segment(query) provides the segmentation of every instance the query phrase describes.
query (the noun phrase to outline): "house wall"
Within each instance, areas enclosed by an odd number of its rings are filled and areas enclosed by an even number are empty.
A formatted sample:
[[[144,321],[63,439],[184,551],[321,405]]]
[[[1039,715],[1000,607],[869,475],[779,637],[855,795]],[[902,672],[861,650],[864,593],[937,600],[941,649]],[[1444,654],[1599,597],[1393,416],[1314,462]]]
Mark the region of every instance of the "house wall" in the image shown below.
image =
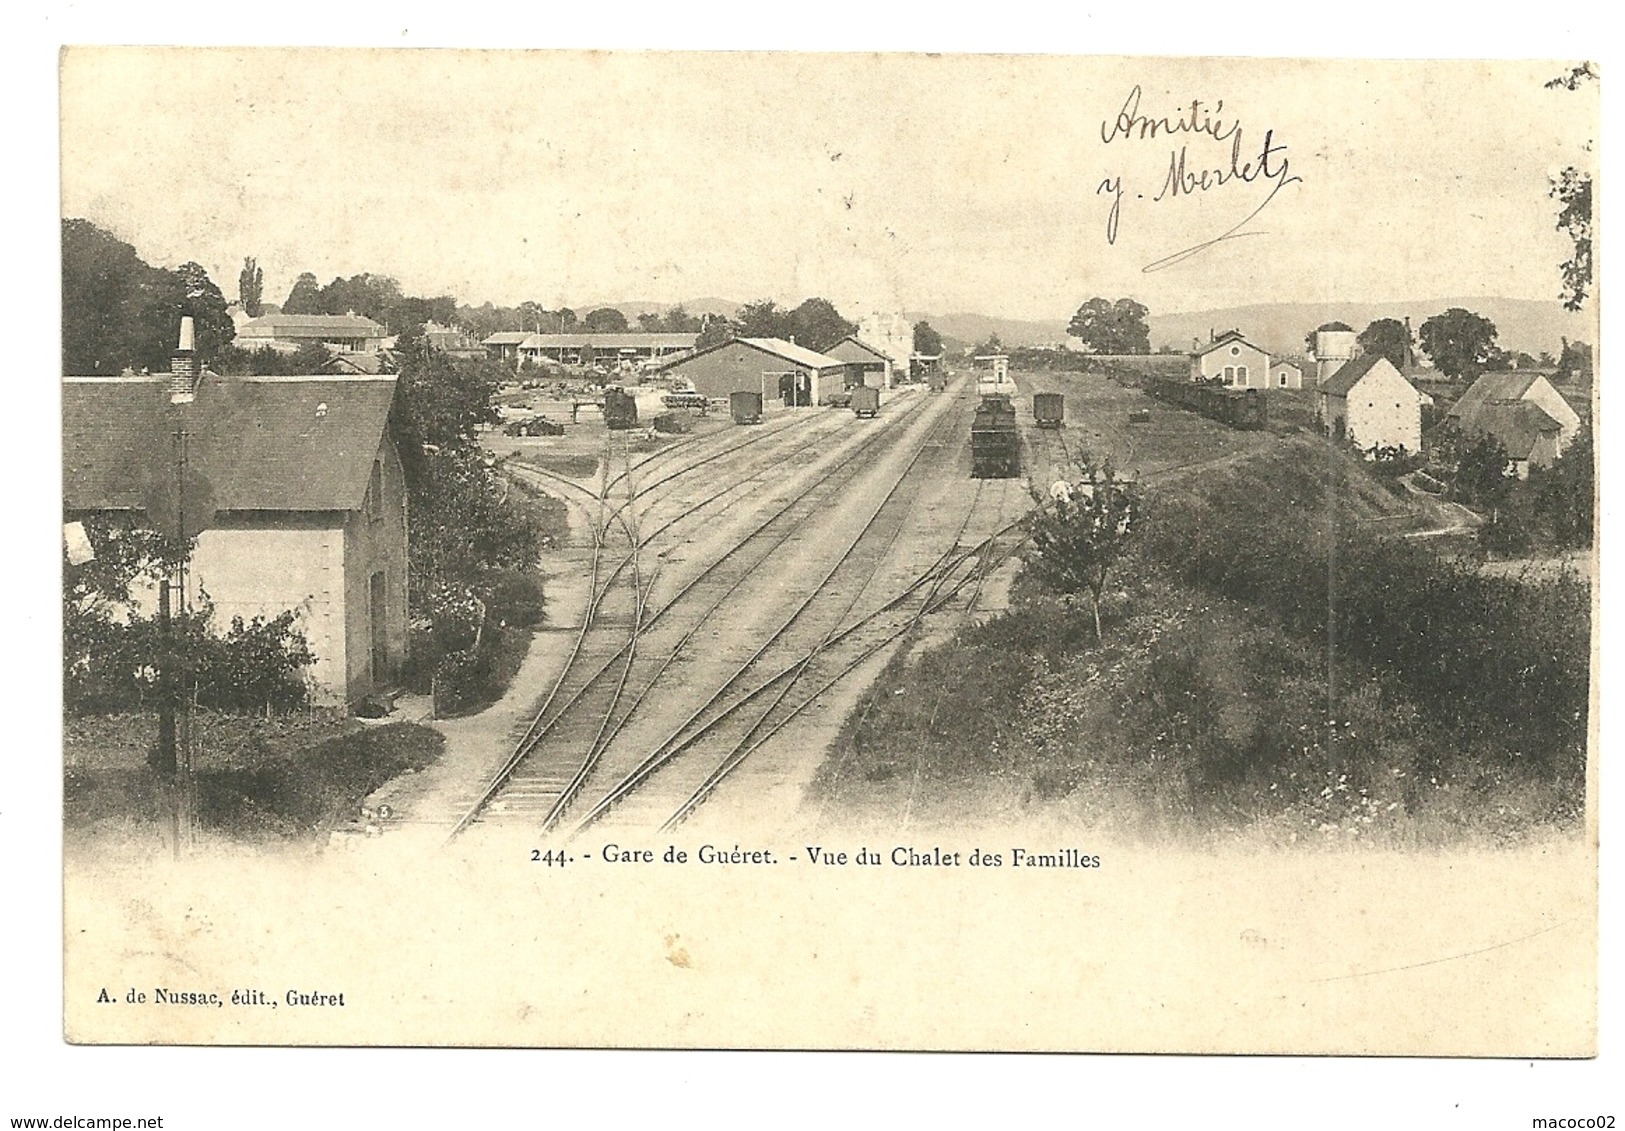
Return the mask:
[[[375,506],[370,496],[362,510],[347,513],[344,528],[344,590],[347,698],[352,701],[395,680],[406,657],[408,638],[407,582],[407,495],[403,469],[393,444],[385,440],[374,457],[380,466],[380,498]],[[375,572],[383,572],[386,608],[383,629],[386,656],[383,671],[374,671],[372,648],[373,621],[371,579]]]
[[[1244,342],[1232,342],[1192,358],[1192,380],[1209,380],[1215,378],[1225,378],[1227,369],[1233,370],[1230,383],[1237,388],[1268,388],[1270,361],[1267,353]],[[1233,372],[1242,367],[1247,369],[1245,379]]]
[[[273,617],[291,608],[298,611],[297,627],[305,634],[316,661],[308,672],[318,704],[340,704],[346,701],[348,662],[345,623],[345,533],[342,513],[226,513],[199,535],[191,564],[189,590],[195,603],[204,592],[215,606],[215,630],[226,631],[234,618]]]
[[[1271,367],[1269,387],[1274,388],[1301,389],[1303,382],[1303,376],[1301,370],[1294,366],[1283,363],[1277,363]]]
[[[1420,403],[1415,389],[1384,362],[1374,367],[1342,398],[1347,435],[1360,449],[1399,446],[1413,453],[1421,451]],[[1328,413],[1326,418],[1329,424],[1334,416]],[[1324,398],[1335,402],[1339,398]]]
[[[1563,427],[1559,448],[1566,446],[1580,430],[1581,420],[1575,411],[1543,375],[1533,382],[1522,399],[1531,402],[1544,411]]]

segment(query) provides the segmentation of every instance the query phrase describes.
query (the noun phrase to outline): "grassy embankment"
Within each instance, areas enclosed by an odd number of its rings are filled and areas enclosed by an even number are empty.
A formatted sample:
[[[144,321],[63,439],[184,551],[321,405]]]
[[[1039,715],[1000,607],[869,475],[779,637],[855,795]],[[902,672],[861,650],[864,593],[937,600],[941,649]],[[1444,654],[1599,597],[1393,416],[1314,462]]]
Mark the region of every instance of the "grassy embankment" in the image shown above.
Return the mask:
[[[1389,492],[1356,461],[1327,458],[1324,444],[1301,437],[1155,489],[1137,541],[1107,589],[1104,642],[1096,644],[1086,599],[1075,606],[1022,580],[1009,611],[960,632],[948,645],[897,658],[850,719],[816,786],[826,803],[858,820],[886,823],[905,813],[927,822],[1001,821],[1046,816],[1102,834],[1348,844],[1510,843],[1577,824],[1583,811],[1589,651],[1589,591],[1572,575],[1537,584],[1488,575],[1429,541],[1384,536],[1372,510]],[[1328,609],[1336,630],[1328,648]]]

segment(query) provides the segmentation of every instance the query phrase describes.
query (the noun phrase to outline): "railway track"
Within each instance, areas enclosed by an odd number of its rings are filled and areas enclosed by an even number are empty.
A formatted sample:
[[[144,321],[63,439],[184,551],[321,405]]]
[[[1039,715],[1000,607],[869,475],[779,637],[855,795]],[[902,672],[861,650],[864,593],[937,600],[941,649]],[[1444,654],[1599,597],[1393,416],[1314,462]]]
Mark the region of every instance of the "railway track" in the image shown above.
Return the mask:
[[[846,480],[827,473],[850,470],[892,430],[876,430],[846,451],[826,458],[832,465],[809,492],[792,497],[744,535],[734,547],[700,571],[659,607],[651,610],[645,588],[621,632],[588,646],[590,628],[604,620],[602,599],[595,597],[562,673],[513,750],[456,825],[451,836],[460,835],[476,821],[496,813],[549,826],[567,808],[602,753],[683,647],[761,562],[781,546],[827,502],[837,497]],[[701,606],[699,616],[672,646],[666,648],[652,675],[642,676],[619,720],[614,713],[627,693],[641,637],[676,608]],[[603,536],[595,537],[593,594],[607,592],[614,578],[656,534],[679,522],[681,514],[639,539],[626,558],[603,578]],[[629,471],[611,477],[605,464],[603,496],[614,483],[627,482],[629,497],[636,499],[635,483]],[[718,498],[739,487],[732,482],[711,495]]]
[[[909,472],[933,442],[928,440],[818,587],[769,640],[680,725],[621,777],[577,823],[572,837],[595,826],[669,829],[687,819],[755,752],[880,651],[915,630],[924,616],[944,607],[971,588],[973,604],[987,575],[1015,549],[999,545],[1020,523],[1005,524],[961,551],[961,539],[978,507],[969,507],[948,549],[927,568],[878,607],[851,620],[851,615],[875,580],[878,565],[900,533],[919,487],[908,488]],[[818,596],[834,594],[834,617],[828,607],[796,632],[797,621]],[[963,445],[962,439],[935,453],[938,464],[954,461]],[[946,425],[964,424],[945,413]],[[1003,502],[1009,484],[996,487]]]

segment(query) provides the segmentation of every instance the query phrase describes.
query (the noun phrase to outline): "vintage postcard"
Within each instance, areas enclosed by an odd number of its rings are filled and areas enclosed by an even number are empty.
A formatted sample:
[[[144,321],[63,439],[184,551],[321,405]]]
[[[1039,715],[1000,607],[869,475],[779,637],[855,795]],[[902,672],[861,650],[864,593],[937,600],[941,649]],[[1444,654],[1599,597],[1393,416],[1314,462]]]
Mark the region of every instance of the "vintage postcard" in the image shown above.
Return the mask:
[[[70,1043],[950,1050],[1588,1057],[1598,1052],[1595,471],[1599,310],[1592,240],[1599,147],[1599,69],[1585,62],[962,55],[67,47],[61,56],[64,1035]]]

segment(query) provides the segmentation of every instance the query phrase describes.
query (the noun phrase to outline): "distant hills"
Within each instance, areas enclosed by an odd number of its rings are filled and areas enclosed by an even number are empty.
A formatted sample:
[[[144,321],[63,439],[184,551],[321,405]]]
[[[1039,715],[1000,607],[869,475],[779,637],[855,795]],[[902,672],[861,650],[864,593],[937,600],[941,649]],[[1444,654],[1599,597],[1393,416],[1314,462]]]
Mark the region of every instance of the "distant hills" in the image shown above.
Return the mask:
[[[1521,350],[1537,356],[1542,350],[1559,355],[1562,338],[1594,342],[1596,329],[1591,312],[1568,313],[1558,301],[1473,297],[1378,303],[1275,303],[1150,316],[1152,349],[1166,344],[1186,351],[1195,339],[1207,342],[1210,332],[1236,328],[1274,355],[1304,354],[1304,335],[1328,321],[1341,321],[1358,331],[1379,318],[1410,319],[1416,333],[1426,319],[1453,307],[1462,307],[1491,320],[1498,329],[1497,345],[1506,350]]]
[[[1458,305],[1488,318],[1497,325],[1499,347],[1538,355],[1542,350],[1558,355],[1563,337],[1595,343],[1596,326],[1592,312],[1569,313],[1556,301],[1477,297],[1428,299],[1379,303],[1273,303],[1150,315],[1152,349],[1166,345],[1182,351],[1190,350],[1193,339],[1207,341],[1210,333],[1236,328],[1276,356],[1304,354],[1304,335],[1328,321],[1342,321],[1358,331],[1377,318],[1411,318],[1414,331],[1428,318]],[[967,312],[941,314],[913,311],[903,314],[910,323],[926,320],[951,343],[976,344],[996,333],[1005,346],[1056,344],[1065,340],[1067,320],[1020,320]],[[732,316],[743,303],[707,296],[680,303],[691,314],[715,313]],[[647,310],[662,314],[674,304],[643,302],[618,302],[593,305],[614,305],[633,321]]]

